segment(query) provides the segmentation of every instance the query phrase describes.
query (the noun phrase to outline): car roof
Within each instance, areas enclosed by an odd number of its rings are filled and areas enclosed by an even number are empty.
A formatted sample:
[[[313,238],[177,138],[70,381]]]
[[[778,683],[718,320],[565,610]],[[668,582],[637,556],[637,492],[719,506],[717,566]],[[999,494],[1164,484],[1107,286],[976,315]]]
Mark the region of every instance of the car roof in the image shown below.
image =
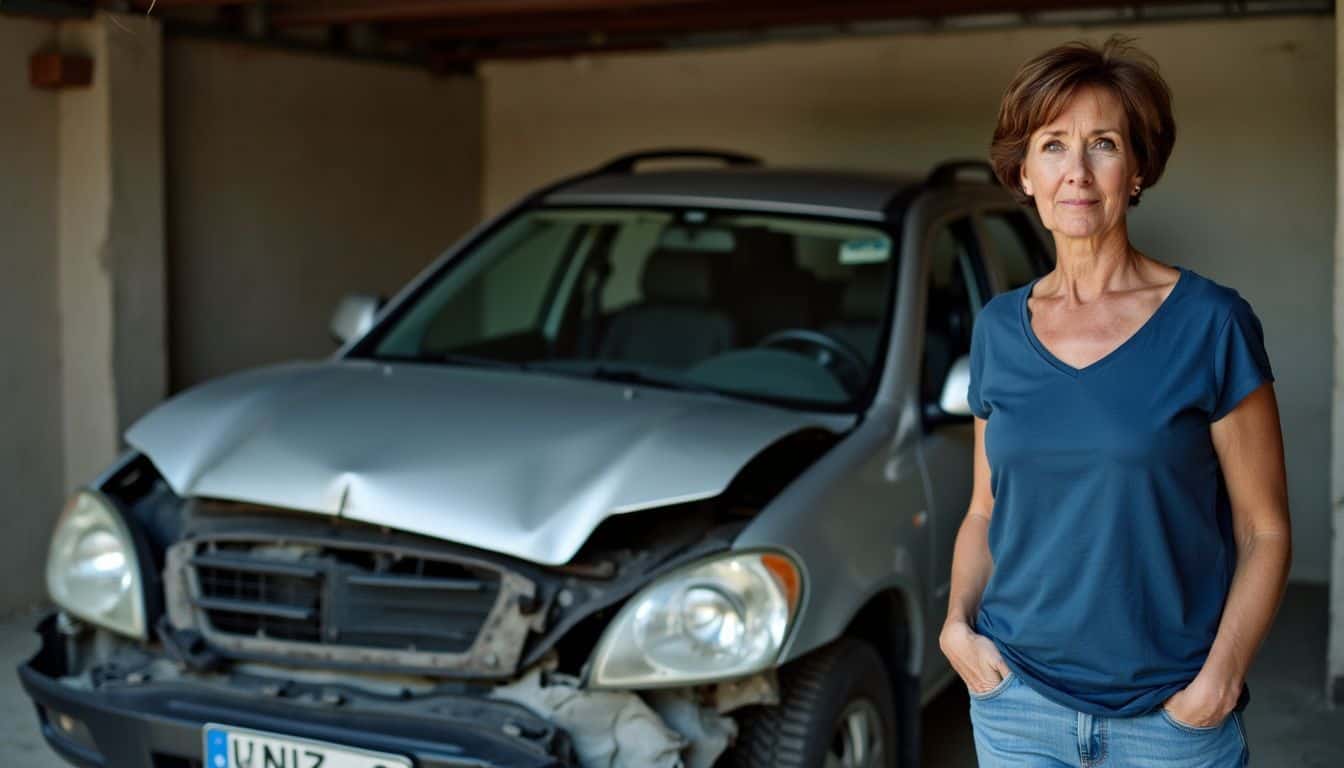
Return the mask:
[[[546,204],[563,205],[636,205],[727,208],[747,208],[756,210],[881,221],[886,218],[888,207],[896,196],[921,184],[925,176],[791,168],[730,166],[716,169],[651,171],[594,174],[561,186],[543,197]]]

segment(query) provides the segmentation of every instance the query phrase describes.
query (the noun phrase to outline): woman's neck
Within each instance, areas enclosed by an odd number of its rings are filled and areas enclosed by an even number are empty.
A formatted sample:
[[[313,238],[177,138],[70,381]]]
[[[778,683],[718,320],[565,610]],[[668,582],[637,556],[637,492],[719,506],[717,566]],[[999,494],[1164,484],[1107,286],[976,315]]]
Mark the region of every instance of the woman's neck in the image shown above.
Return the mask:
[[[1055,270],[1043,281],[1045,292],[1056,295],[1066,295],[1073,303],[1086,304],[1109,290],[1122,290],[1134,282],[1145,259],[1129,242],[1126,231],[1121,227],[1096,238],[1071,238],[1055,234],[1056,256]]]

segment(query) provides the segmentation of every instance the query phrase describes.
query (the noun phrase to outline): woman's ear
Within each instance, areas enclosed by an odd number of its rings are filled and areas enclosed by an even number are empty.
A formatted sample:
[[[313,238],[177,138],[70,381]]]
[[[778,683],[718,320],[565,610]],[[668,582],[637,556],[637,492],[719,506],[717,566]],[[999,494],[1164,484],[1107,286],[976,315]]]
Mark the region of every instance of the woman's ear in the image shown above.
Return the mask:
[[[1025,165],[1019,166],[1019,184],[1025,195],[1029,196],[1033,196],[1031,184],[1025,172]]]

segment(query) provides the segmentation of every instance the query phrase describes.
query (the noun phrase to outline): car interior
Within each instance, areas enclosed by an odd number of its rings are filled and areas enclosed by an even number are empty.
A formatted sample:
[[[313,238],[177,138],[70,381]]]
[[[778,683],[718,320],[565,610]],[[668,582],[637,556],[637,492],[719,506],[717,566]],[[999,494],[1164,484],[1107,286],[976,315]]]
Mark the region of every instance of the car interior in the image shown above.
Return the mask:
[[[869,225],[792,217],[682,210],[631,211],[626,209],[544,210],[524,216],[487,241],[423,297],[379,346],[379,355],[420,360],[495,361],[579,373],[601,366],[695,379],[709,388],[764,388],[777,395],[845,402],[865,389],[877,359],[889,291],[891,243],[885,234]]]

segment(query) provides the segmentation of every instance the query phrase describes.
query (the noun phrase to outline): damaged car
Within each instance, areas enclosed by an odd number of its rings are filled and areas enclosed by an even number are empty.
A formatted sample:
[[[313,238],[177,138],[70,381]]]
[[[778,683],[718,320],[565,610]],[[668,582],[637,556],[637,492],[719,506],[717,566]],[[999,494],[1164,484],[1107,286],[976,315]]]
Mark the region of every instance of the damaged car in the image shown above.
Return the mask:
[[[1040,229],[978,162],[950,162],[921,177],[771,168],[739,153],[671,150],[630,155],[539,190],[464,238],[389,301],[352,295],[338,305],[331,327],[342,346],[330,359],[279,365],[207,382],[162,404],[126,431],[127,454],[70,499],[52,535],[46,577],[55,612],[40,623],[41,650],[18,670],[49,744],[71,764],[120,768],[294,768],[915,766],[921,706],[956,678],[935,642],[945,614],[954,539],[970,496],[973,427],[966,401],[971,323],[989,297],[1048,271],[1051,256]]]

